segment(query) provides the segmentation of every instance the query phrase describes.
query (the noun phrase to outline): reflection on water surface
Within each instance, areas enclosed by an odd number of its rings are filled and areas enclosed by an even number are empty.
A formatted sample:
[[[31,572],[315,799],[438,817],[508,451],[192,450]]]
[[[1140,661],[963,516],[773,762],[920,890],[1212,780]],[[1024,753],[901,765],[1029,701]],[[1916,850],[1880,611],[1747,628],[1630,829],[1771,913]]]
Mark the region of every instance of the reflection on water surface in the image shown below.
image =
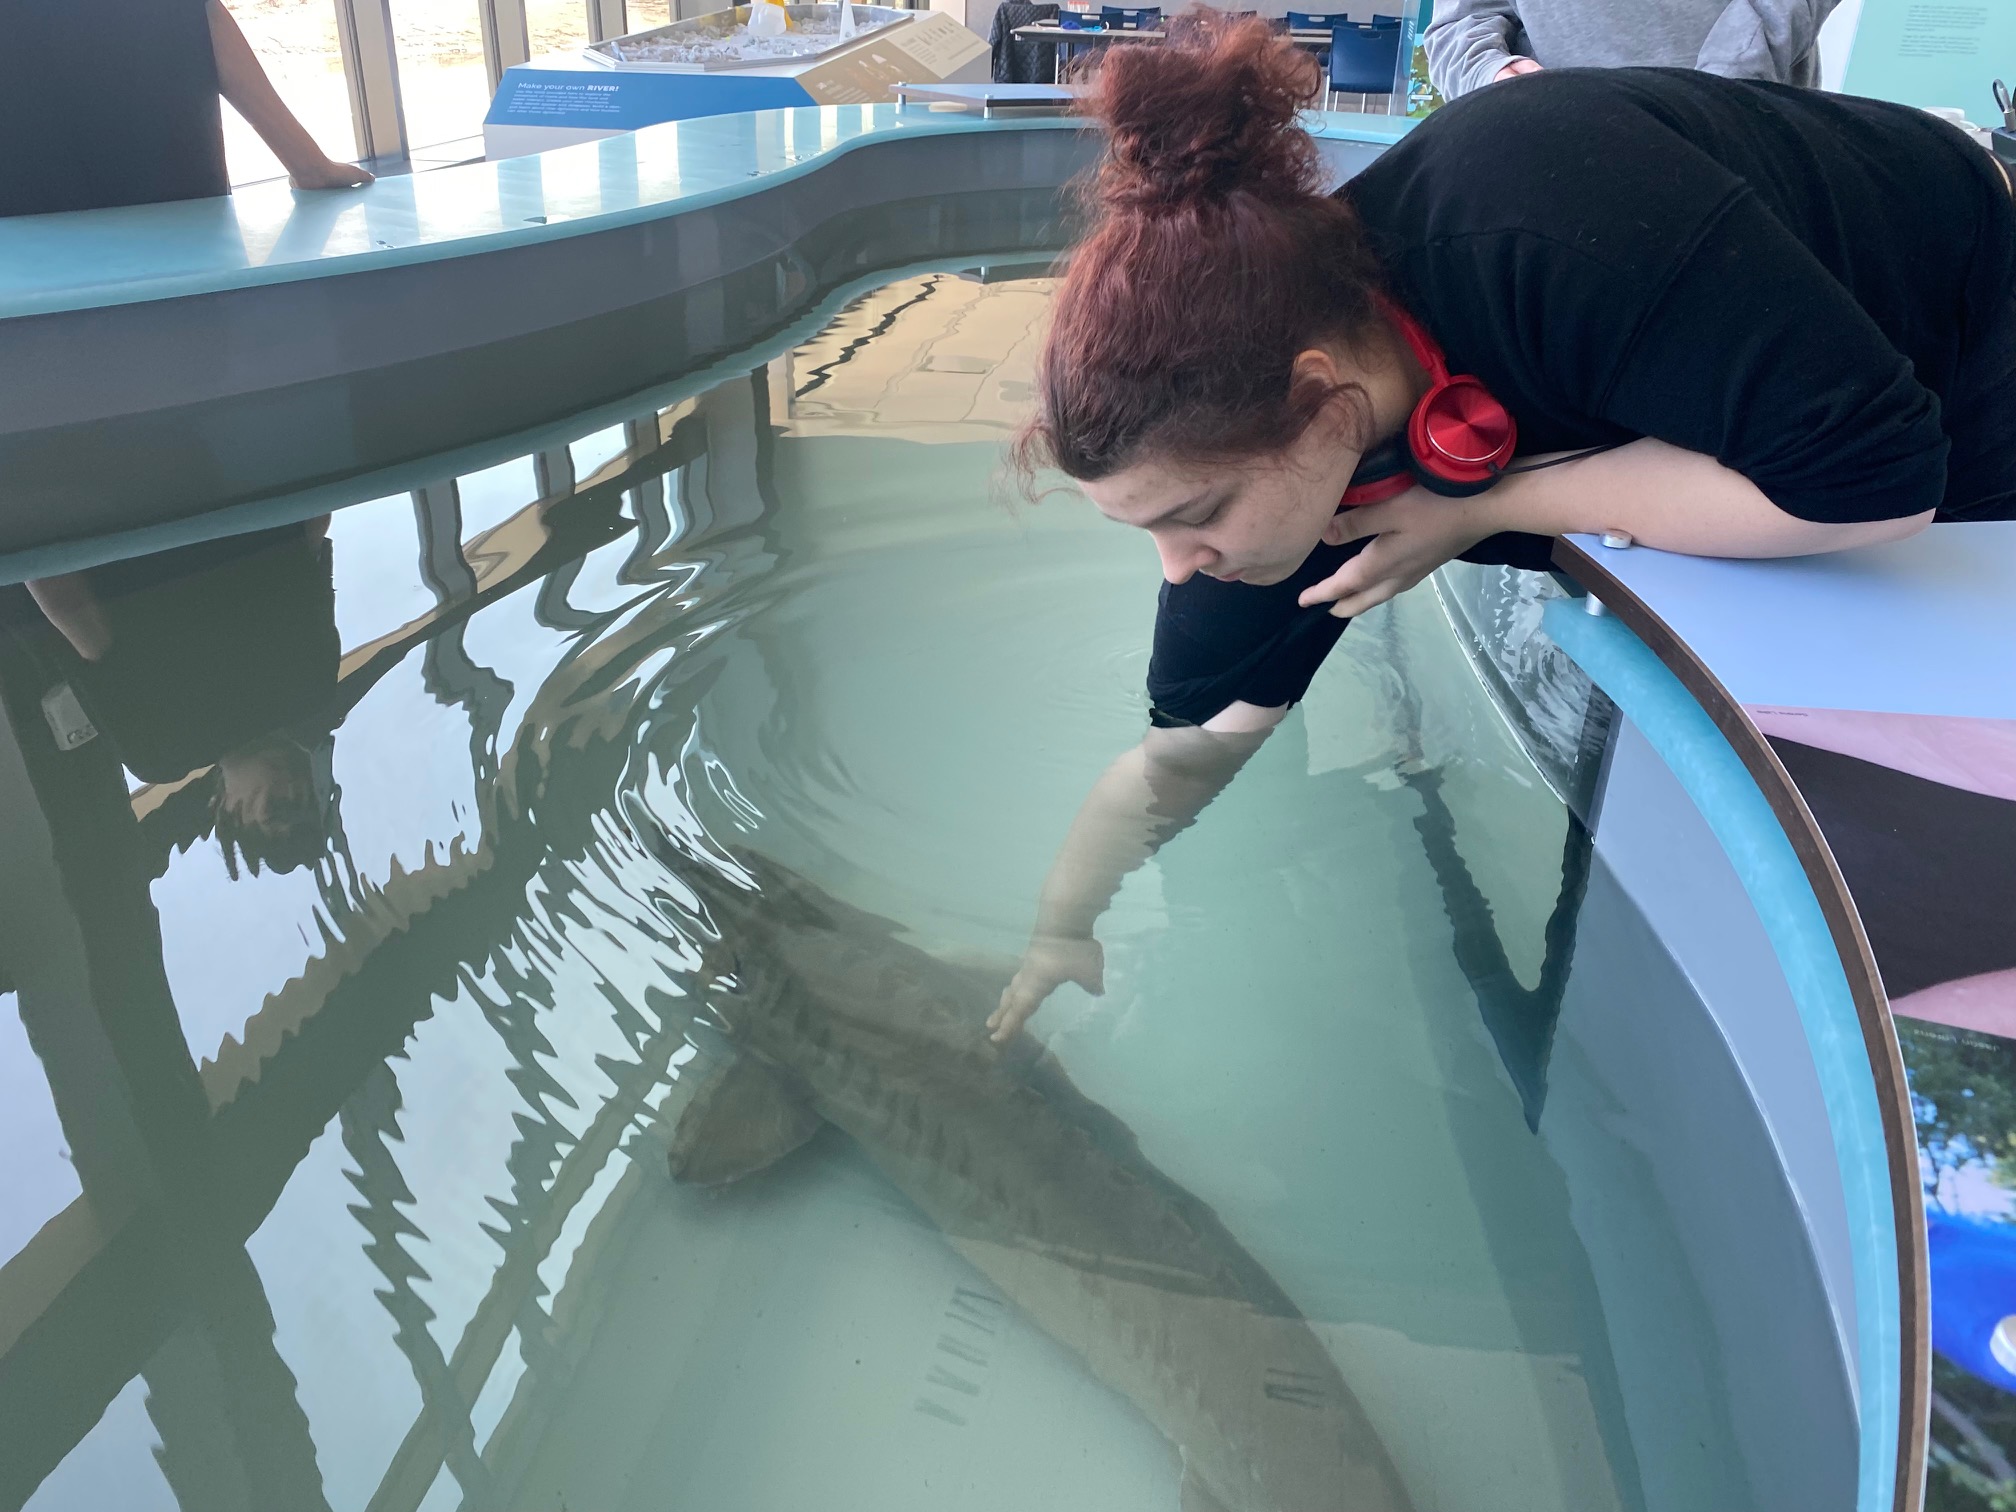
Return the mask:
[[[1105,760],[1136,740],[1156,575],[1151,545],[1066,500],[1006,513],[989,491],[1002,440],[1025,409],[1046,285],[939,273],[906,279],[851,304],[819,335],[709,388],[318,520],[3,592],[0,931],[9,1168],[0,1205],[0,1504],[48,1509],[821,1508],[1638,1508],[1648,1501],[1605,1318],[1538,1120],[1566,952],[1543,969],[1549,915],[1580,892],[1571,826],[1491,708],[1428,594],[1355,628],[1310,697],[1200,824],[1129,881],[1107,922],[1107,994],[1062,990],[1035,1023],[1047,1045],[990,1051],[978,1030],[1070,814]],[[1715,1395],[1676,1386],[1660,1466],[1719,1509],[1747,1506]],[[1684,1308],[1668,1319],[1667,1366],[1692,1349]]]

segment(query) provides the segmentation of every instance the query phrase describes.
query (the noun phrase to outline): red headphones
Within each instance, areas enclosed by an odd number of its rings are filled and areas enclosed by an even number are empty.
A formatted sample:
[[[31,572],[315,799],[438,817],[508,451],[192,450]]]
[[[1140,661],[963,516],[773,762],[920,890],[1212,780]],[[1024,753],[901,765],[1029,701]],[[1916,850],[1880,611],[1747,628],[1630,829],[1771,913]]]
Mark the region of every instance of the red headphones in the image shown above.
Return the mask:
[[[1476,376],[1450,375],[1444,355],[1429,334],[1402,308],[1381,296],[1377,302],[1432,380],[1430,386],[1413,411],[1404,430],[1366,452],[1341,500],[1341,506],[1370,504],[1393,498],[1417,484],[1443,496],[1464,497],[1481,493],[1496,483],[1516,450],[1517,430],[1513,417]]]

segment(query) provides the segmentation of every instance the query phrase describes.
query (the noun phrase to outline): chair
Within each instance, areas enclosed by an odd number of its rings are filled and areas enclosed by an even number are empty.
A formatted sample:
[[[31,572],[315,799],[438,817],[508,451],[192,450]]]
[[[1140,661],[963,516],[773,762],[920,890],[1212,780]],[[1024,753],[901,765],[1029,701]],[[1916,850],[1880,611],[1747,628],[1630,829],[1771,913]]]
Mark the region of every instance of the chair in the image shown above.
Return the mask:
[[[1062,8],[1054,20],[1063,32],[1093,34],[1103,32],[1105,26],[1097,17],[1085,11]],[[1054,81],[1060,83],[1065,81],[1079,57],[1081,48],[1073,41],[1061,40],[1054,45],[1052,69]]]
[[[1401,28],[1354,25],[1333,29],[1329,73],[1330,105],[1334,108],[1337,95],[1357,93],[1361,98],[1357,109],[1364,110],[1366,96],[1383,95],[1390,98],[1399,83]]]
[[[1382,15],[1375,13],[1371,19],[1371,25],[1376,29],[1385,29],[1401,26],[1402,17]]]
[[[1100,18],[1108,31],[1151,31],[1159,28],[1162,17],[1161,7],[1132,8],[1111,6],[1101,6]]]
[[[1332,31],[1338,27],[1352,24],[1348,13],[1314,13],[1289,10],[1286,18],[1290,31]]]
[[[990,33],[991,77],[996,83],[1031,83],[1054,82],[1057,77],[1057,46],[1053,43],[1024,41],[1014,36],[1016,28],[1058,20],[1059,6],[1052,0],[1004,0],[996,12]]]

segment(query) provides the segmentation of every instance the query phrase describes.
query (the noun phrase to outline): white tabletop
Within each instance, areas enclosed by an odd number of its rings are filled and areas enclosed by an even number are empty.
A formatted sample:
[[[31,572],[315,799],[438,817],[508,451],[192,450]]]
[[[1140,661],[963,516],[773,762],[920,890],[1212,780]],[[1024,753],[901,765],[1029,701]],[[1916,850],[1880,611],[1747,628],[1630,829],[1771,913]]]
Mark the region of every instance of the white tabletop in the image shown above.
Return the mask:
[[[1572,537],[1689,644],[1740,703],[2016,720],[2016,522],[1938,524],[1903,542],[1812,557],[1758,561],[1692,558],[1640,548],[1607,550],[1593,537]]]

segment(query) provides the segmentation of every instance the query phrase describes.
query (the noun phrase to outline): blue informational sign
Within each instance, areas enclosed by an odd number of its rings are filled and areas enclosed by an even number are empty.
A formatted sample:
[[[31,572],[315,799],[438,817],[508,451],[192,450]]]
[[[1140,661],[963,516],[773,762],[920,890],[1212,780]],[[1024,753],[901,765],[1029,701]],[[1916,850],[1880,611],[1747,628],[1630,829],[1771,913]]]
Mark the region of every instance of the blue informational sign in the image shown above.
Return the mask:
[[[732,74],[619,72],[600,69],[554,68],[533,64],[507,69],[485,118],[485,125],[625,131],[668,121],[739,112],[806,106],[814,102],[795,79]]]
[[[2016,1226],[2006,1221],[1982,1221],[1956,1216],[1938,1208],[1936,1192],[1927,1207],[1929,1267],[1934,1300],[1931,1320],[1933,1349],[1984,1384],[2009,1392],[2016,1391],[2016,1330],[2010,1327],[2016,1307]]]
[[[1999,112],[1992,110],[1991,85],[1995,78],[2016,81],[2016,2],[2001,0],[1864,0],[1846,67],[1842,88],[1848,93],[1897,101],[1925,108],[1961,108],[1975,121],[2000,126]]]
[[[1932,1448],[1928,1504],[1961,1512],[1990,1512],[2016,1499],[2016,1299],[2016,1098],[2016,1039],[1898,1015],[1895,1021],[1913,1096],[1925,1186],[1931,1317],[1932,1383],[1938,1405],[1930,1426]]]

